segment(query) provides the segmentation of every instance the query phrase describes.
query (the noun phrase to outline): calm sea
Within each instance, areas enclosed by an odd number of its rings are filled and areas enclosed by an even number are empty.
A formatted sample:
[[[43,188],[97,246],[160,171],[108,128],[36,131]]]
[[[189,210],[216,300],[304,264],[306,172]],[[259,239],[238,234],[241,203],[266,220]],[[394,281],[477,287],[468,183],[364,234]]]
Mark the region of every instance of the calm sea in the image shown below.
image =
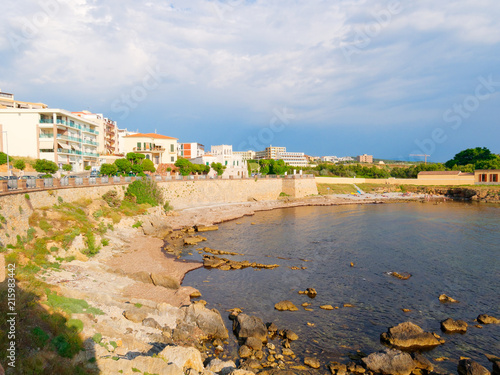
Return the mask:
[[[369,353],[383,349],[378,337],[389,327],[408,320],[427,330],[436,332],[446,339],[446,344],[426,353],[427,358],[449,357],[450,361],[434,362],[440,370],[456,372],[456,363],[460,356],[469,357],[492,369],[484,353],[500,355],[500,325],[485,325],[482,329],[474,327],[474,320],[481,312],[500,317],[500,205],[447,202],[438,204],[431,203],[414,203],[293,208],[264,212],[220,225],[220,231],[207,233],[208,240],[203,246],[245,254],[232,259],[280,264],[279,269],[258,271],[251,269],[231,271],[200,269],[188,274],[183,283],[199,289],[210,308],[217,308],[226,320],[227,326],[231,329],[225,310],[239,306],[245,313],[259,316],[266,322],[274,322],[281,328],[289,328],[299,334],[300,340],[291,345],[299,360],[306,355],[316,355],[325,362],[332,360],[349,362],[348,356],[359,350]],[[466,334],[446,334],[440,331],[440,322],[448,317],[468,321],[469,328]],[[282,300],[292,300],[300,309],[295,312],[281,312],[274,310],[274,304]],[[442,292],[458,300],[459,304],[442,304],[437,299]],[[394,271],[411,273],[412,278],[400,281],[387,273]],[[185,249],[184,258],[201,260],[201,256],[191,247]],[[297,293],[309,287],[315,288],[319,294],[313,299]],[[339,308],[328,312],[318,308],[325,303]],[[236,357],[236,346],[233,339],[227,353]],[[306,311],[299,305],[310,301],[313,311]],[[355,307],[342,307],[346,302]],[[295,271],[291,267],[308,268]],[[412,310],[405,314],[403,308]]]

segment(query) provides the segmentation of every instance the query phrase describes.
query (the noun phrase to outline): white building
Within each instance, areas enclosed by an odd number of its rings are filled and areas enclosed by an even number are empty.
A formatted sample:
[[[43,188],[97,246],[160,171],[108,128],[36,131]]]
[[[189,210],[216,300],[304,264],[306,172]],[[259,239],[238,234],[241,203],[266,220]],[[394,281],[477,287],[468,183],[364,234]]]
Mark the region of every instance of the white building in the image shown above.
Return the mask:
[[[126,136],[138,134],[138,132],[135,132],[129,131],[126,129],[117,129],[118,143],[118,154],[123,155],[125,155],[125,149],[124,145],[125,143],[123,138]]]
[[[304,153],[298,152],[279,152],[276,156],[276,160],[282,160],[286,163],[284,164],[295,167],[305,167],[309,166],[309,162]]]
[[[99,125],[93,121],[82,118],[62,109],[33,109],[7,108],[0,110],[0,132],[6,132],[5,142],[0,142],[0,152],[7,148],[10,154],[16,156],[24,156],[53,161],[61,167],[64,164],[71,164],[74,171],[83,171],[85,167],[93,167],[98,165],[99,149]]]
[[[255,160],[256,156],[256,152],[251,150],[247,150],[249,151],[233,151],[233,154],[236,155],[241,155],[241,156],[244,161],[251,160]]]
[[[201,144],[192,142],[190,143],[178,143],[178,156],[188,159],[199,157],[205,154],[205,146]]]
[[[222,176],[225,177],[248,177],[247,163],[242,156],[233,154],[232,145],[221,145],[217,146],[211,146],[211,153],[195,158],[191,159],[191,163],[198,164],[210,165],[213,163],[220,163],[226,167]],[[212,176],[216,174],[212,169],[209,174]]]
[[[114,121],[103,116],[103,114],[96,114],[85,110],[80,112],[72,112],[73,114],[83,118],[91,120],[98,124],[99,124],[99,134],[98,138],[99,146],[99,153],[102,155],[114,155],[118,153],[118,147],[119,143],[117,123]]]
[[[161,164],[174,164],[177,160],[177,138],[170,137],[154,133],[147,133],[145,134],[139,133],[128,135],[123,137],[123,149],[125,154],[131,152],[144,154],[146,158],[153,161],[156,168]]]

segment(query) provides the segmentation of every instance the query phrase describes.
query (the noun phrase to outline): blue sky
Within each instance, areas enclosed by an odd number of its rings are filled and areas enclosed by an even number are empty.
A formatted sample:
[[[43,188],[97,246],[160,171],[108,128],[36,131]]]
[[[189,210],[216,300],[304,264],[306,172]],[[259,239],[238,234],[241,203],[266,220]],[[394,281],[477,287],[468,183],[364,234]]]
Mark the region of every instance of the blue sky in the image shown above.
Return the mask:
[[[234,149],[259,149],[271,144],[313,155],[355,155],[366,153],[382,158],[410,159],[409,154],[431,153],[430,161],[446,161],[463,148],[484,146],[500,154],[500,4],[498,0],[415,1],[343,0],[338,1],[298,0],[158,1],[141,2],[129,0],[20,0],[4,4],[0,20],[0,88],[22,100],[43,102],[52,107],[75,111],[87,109],[118,121],[120,127],[143,132],[155,132],[205,144],[232,144]]]

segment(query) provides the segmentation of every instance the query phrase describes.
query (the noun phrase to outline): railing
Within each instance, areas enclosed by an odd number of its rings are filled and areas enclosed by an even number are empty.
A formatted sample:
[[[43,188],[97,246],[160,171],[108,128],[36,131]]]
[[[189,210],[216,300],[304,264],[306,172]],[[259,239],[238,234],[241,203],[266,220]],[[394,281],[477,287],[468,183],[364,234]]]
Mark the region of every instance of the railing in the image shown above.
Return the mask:
[[[255,176],[247,178],[236,176],[225,177],[217,176],[210,177],[207,175],[198,175],[192,176],[173,175],[164,176],[156,175],[144,177],[138,176],[137,177],[127,176],[123,177],[117,176],[110,178],[106,176],[85,178],[83,177],[65,177],[60,179],[48,178],[37,179],[33,178],[14,180],[0,180],[0,195],[13,191],[19,193],[34,189],[40,190],[58,188],[69,188],[75,186],[104,185],[127,184],[136,180],[146,179],[154,179],[159,182],[172,182],[176,181],[201,180],[209,181],[209,180],[259,179],[277,178],[270,175],[264,176]],[[282,178],[315,178],[312,174],[307,175],[297,175],[279,176]]]
[[[98,144],[98,143],[88,139],[85,139],[84,137],[83,142],[83,143],[88,144],[94,145],[97,146]]]
[[[83,140],[81,138],[71,137],[73,136],[68,136],[60,134],[57,134],[57,139],[67,140],[71,141],[80,142]],[[53,139],[55,135],[51,134],[40,134],[39,138],[48,138]]]
[[[80,127],[80,128],[82,131],[94,134],[99,134],[99,132],[92,129],[88,127]]]

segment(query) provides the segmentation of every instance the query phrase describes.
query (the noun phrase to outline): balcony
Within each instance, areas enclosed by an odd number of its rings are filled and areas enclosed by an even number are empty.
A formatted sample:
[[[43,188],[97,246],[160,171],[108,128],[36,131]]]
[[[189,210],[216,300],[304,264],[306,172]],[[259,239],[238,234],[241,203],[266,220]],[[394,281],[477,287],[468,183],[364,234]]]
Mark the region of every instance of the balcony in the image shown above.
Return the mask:
[[[88,127],[81,127],[79,128],[83,131],[82,132],[92,133],[90,134],[97,134],[95,135],[99,134],[99,132],[92,129]]]
[[[167,150],[163,147],[159,146],[156,146],[151,149],[147,148],[148,149],[144,149],[135,147],[133,149],[134,152],[143,153],[157,153],[164,152]]]
[[[84,144],[88,144],[98,146],[98,143],[94,141],[87,139],[84,138],[83,141]]]
[[[71,137],[73,136],[68,136],[60,134],[57,134],[57,139],[65,140],[69,141],[76,142],[80,143],[82,140],[81,138]],[[39,137],[41,139],[47,139],[45,138],[53,139],[53,134],[45,134],[41,133]]]
[[[57,149],[57,152],[60,154],[80,155],[82,155],[82,152],[77,150],[58,149]]]

